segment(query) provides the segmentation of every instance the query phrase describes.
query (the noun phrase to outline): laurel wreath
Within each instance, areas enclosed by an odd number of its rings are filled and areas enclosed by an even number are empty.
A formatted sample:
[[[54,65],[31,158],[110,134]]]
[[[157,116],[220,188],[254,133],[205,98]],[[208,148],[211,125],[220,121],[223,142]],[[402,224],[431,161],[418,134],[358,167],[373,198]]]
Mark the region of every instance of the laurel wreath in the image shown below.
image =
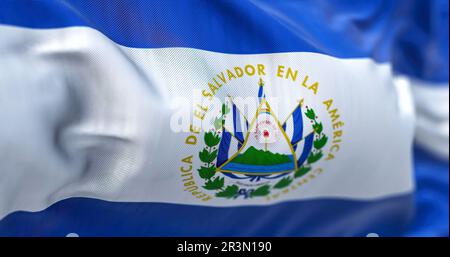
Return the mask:
[[[199,152],[199,157],[203,164],[197,170],[200,177],[204,180],[204,184],[202,187],[207,190],[212,190],[216,191],[215,196],[229,199],[236,198],[240,189],[238,185],[225,185],[225,177],[217,175],[215,162],[218,152],[218,146],[220,142],[226,115],[229,113],[230,109],[223,103],[220,114],[216,118],[214,122],[214,129],[205,133],[204,138],[205,147]],[[294,173],[282,178],[273,185],[263,185],[250,192],[250,198],[268,196],[272,190],[278,190],[283,189],[291,185],[293,181],[305,175],[312,170],[312,164],[318,162],[323,156],[322,148],[326,145],[328,138],[323,132],[323,127],[322,123],[318,121],[316,114],[313,109],[306,106],[305,116],[309,119],[312,124],[314,135],[313,148],[307,158],[305,163],[297,169]]]

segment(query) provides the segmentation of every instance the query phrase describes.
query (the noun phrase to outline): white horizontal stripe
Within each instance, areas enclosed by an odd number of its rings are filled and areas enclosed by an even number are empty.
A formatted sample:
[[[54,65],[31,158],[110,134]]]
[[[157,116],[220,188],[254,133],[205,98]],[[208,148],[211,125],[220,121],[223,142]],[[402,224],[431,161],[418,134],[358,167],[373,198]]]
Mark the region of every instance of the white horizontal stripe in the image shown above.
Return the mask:
[[[413,116],[399,102],[399,96],[393,83],[389,65],[375,63],[369,59],[339,59],[316,53],[289,53],[246,55],[223,54],[187,48],[135,49],[119,46],[95,30],[77,27],[59,29],[39,30],[0,26],[0,121],[0,217],[15,210],[39,210],[59,200],[70,197],[89,197],[115,201],[146,202],[163,202],[198,205],[229,206],[254,204],[259,205],[288,200],[334,197],[356,199],[374,199],[409,192],[413,189],[410,151],[413,134]],[[189,133],[176,133],[171,130],[172,115],[184,108],[190,108],[195,99],[186,106],[176,99],[181,97],[202,99],[198,94],[216,74],[228,68],[263,63],[267,70],[265,94],[282,122],[298,103],[299,98],[305,98],[305,104],[315,108],[319,119],[325,121],[324,130],[330,138],[327,151],[331,145],[333,129],[323,101],[332,98],[344,123],[342,144],[334,160],[319,162],[324,172],[310,182],[276,200],[268,202],[264,198],[227,200],[217,198],[207,202],[200,202],[184,190],[180,169],[182,157],[194,156],[194,173],[199,166],[198,153],[203,148],[203,138],[199,136],[197,145],[185,145],[185,140]],[[257,77],[245,76],[225,85],[218,92],[219,97],[234,96],[257,97]],[[299,85],[276,77],[277,65],[298,68],[301,78],[309,76],[308,85],[317,80],[320,86],[317,95]]]
[[[416,128],[415,137],[418,143],[441,158],[445,159],[449,159],[449,88],[448,83],[442,84],[435,84],[413,79],[403,78],[406,83],[410,82],[415,103],[416,113]]]

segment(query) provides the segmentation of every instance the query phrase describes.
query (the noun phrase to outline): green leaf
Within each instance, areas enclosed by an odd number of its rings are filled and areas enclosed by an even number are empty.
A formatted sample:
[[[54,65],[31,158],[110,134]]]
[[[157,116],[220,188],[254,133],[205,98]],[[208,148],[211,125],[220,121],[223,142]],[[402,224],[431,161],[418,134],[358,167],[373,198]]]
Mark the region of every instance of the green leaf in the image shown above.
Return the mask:
[[[270,186],[268,185],[265,185],[258,187],[256,190],[250,193],[250,197],[266,196],[266,195],[270,194]]]
[[[322,133],[323,129],[323,127],[322,123],[315,123],[314,125],[313,123],[313,128],[316,133],[318,134]]]
[[[323,148],[326,144],[328,139],[326,135],[323,135],[321,138],[314,141],[314,148],[319,149]]]
[[[223,104],[222,107],[222,115],[224,115],[226,110],[226,104]]]
[[[204,188],[208,190],[214,190],[221,189],[224,185],[224,178],[222,177],[216,177],[215,179],[209,180],[207,181],[203,187]]]
[[[230,112],[230,108],[225,104],[223,104],[222,107],[222,115],[225,115],[229,113]]]
[[[297,169],[294,175],[295,178],[301,177],[302,176],[309,172],[311,169],[311,167],[309,166],[301,166],[301,167]]]
[[[201,169],[197,169],[199,173],[199,175],[202,179],[206,179],[208,180],[212,178],[215,174],[216,167],[215,166],[207,167],[203,167],[203,166],[199,168]]]
[[[204,149],[199,153],[199,157],[202,162],[206,163],[210,163],[214,161],[216,159],[217,155],[217,150],[212,151],[214,152],[210,152],[206,149]]]
[[[216,193],[217,198],[218,197],[231,198],[235,196],[238,192],[239,191],[239,187],[236,185],[230,185],[232,186],[227,186],[223,191]]]
[[[224,120],[222,118],[218,117],[216,117],[214,121],[214,127],[217,131],[218,130],[222,128],[222,123]]]
[[[274,186],[274,188],[275,188],[279,189],[284,188],[290,185],[293,180],[289,177],[284,177],[284,178],[277,182]]]
[[[308,164],[311,164],[318,161],[323,155],[322,151],[320,151],[316,153],[311,152],[307,159]]]
[[[314,110],[312,109],[307,109],[307,111],[305,113],[306,116],[310,119],[314,120],[316,116]]]
[[[220,141],[221,138],[220,137],[218,134],[211,132],[206,132],[204,136],[205,144],[210,147],[216,146]]]

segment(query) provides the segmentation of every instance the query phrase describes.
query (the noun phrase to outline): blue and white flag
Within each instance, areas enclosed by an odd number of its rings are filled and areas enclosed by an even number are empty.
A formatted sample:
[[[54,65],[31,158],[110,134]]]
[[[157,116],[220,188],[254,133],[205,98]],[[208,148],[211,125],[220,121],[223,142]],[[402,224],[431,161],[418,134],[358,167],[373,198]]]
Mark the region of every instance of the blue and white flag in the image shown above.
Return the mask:
[[[383,236],[448,236],[448,161],[449,119],[448,100],[448,1],[350,1],[228,1],[224,0],[160,1],[130,0],[98,1],[2,0],[0,9],[0,236],[364,236],[373,233]]]

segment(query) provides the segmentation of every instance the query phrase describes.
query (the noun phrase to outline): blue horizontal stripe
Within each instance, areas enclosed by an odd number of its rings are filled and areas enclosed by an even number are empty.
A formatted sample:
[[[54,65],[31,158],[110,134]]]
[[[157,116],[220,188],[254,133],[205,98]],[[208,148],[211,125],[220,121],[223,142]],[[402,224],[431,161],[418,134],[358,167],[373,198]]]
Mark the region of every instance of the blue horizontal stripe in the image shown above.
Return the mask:
[[[134,203],[112,202],[86,198],[72,198],[61,201],[40,212],[15,212],[0,220],[0,236],[64,236],[69,233],[77,233],[81,236],[353,236],[362,236],[374,232],[384,236],[390,235],[427,236],[448,236],[449,231],[448,180],[449,182],[448,162],[436,159],[421,149],[415,148],[415,166],[418,188],[415,194],[407,195],[372,201],[358,201],[346,199],[323,199],[287,202],[265,206],[227,207],[206,207],[158,203]]]
[[[235,1],[227,0],[157,1],[135,0],[93,1],[76,0],[66,1],[42,0],[38,1],[4,0],[0,2],[0,23],[35,28],[57,28],[71,26],[88,26],[100,31],[114,41],[125,46],[143,48],[186,47],[226,53],[247,54],[286,52],[316,52],[342,58],[370,57],[379,62],[392,62],[395,70],[405,74],[437,82],[448,82],[448,0],[420,1],[401,0],[397,1],[384,0],[364,1],[343,0],[327,1],[308,0],[298,1]]]
[[[360,201],[336,199],[328,199],[288,202],[267,206],[229,207],[206,207],[159,203],[135,203],[111,202],[87,198],[72,198],[61,201],[41,212],[15,212],[0,221],[0,236],[64,236],[70,233],[76,233],[82,237],[87,236],[364,236],[369,233],[377,233],[382,236],[395,235],[401,235],[411,215],[412,209],[412,195],[405,195],[381,200],[369,201]]]
[[[353,36],[362,41],[363,47],[356,45],[347,33],[333,29],[325,19],[310,19],[314,15],[318,15],[325,6],[312,1],[286,2],[282,1],[266,2],[234,1],[208,1],[204,0],[184,1],[157,1],[137,0],[91,1],[76,0],[66,1],[43,0],[39,1],[25,1],[8,0],[0,2],[0,23],[9,24],[33,28],[55,28],[71,26],[89,26],[102,32],[113,40],[124,46],[146,48],[175,47],[188,47],[227,53],[264,53],[304,51],[325,53],[340,57],[366,57],[371,55],[370,35],[376,31],[361,31]],[[349,5],[348,1],[338,1],[352,8],[352,12],[362,11],[369,14],[377,10],[379,3]],[[387,60],[386,53],[379,53],[376,59]]]
[[[352,1],[337,1],[336,6],[328,6],[338,9],[325,11],[328,3],[315,1],[271,1],[267,2],[233,1],[148,1],[144,0],[110,1],[86,1],[82,0],[62,1],[45,0],[35,1],[6,0],[0,2],[0,23],[36,28],[55,28],[71,26],[87,26],[97,29],[118,43],[126,46],[147,48],[158,47],[188,47],[228,53],[263,53],[303,51],[324,53],[340,57],[365,57],[372,56],[375,45],[380,43],[377,34],[387,28],[385,24],[389,17],[389,12],[376,13],[381,4],[388,9],[393,9],[392,1],[370,1],[370,3],[359,3]],[[373,28],[364,29],[352,26],[349,30],[355,30],[349,34],[344,25],[356,16],[371,18]],[[382,61],[388,60],[387,51],[383,50],[374,54],[375,59]],[[326,15],[331,15],[336,11],[343,11],[342,15],[331,24]],[[385,37],[391,36],[385,33]]]

